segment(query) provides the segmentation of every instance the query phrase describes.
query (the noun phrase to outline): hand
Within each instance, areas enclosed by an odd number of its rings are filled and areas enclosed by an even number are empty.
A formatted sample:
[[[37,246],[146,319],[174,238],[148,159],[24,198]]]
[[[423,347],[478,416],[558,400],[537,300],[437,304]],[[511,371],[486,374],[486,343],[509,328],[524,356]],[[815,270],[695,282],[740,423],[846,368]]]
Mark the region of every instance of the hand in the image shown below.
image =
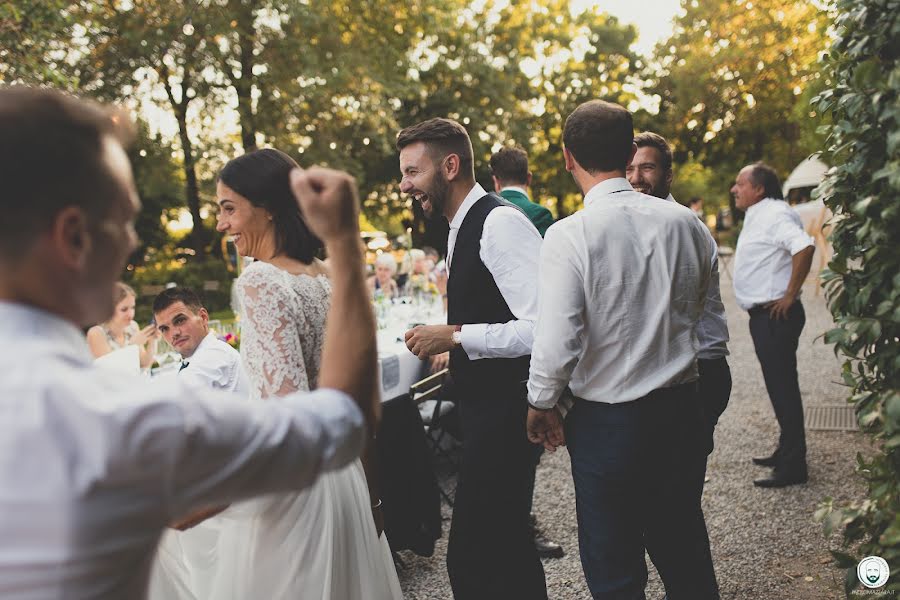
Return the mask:
[[[379,537],[381,536],[384,530],[384,517],[381,505],[380,503],[376,503],[376,505],[371,508],[372,514],[376,529],[377,535]]]
[[[549,410],[538,410],[529,406],[526,427],[529,441],[536,444],[542,444],[549,452],[554,452],[557,447],[566,445],[561,415],[556,407]]]
[[[152,324],[142,329],[131,338],[131,343],[142,347],[147,341],[156,339],[158,335],[156,325]]]
[[[446,297],[448,280],[448,275],[446,271],[442,271],[437,273],[435,277],[435,284],[440,294],[444,297]]]
[[[432,356],[447,352],[453,348],[452,335],[456,327],[452,325],[433,325],[429,326],[417,326],[406,332],[405,339],[408,349],[422,360]]]
[[[449,352],[444,352],[444,353],[432,356],[430,360],[430,373],[436,373],[445,369],[449,367]]]
[[[783,298],[769,303],[765,307],[769,309],[770,317],[772,319],[786,319],[788,312],[796,299],[790,295],[785,295]]]
[[[358,246],[359,230],[359,199],[355,180],[348,173],[320,167],[313,167],[307,170],[297,167],[291,173],[291,186],[305,221],[312,231],[325,243],[331,242],[349,237],[354,239],[354,244]]]
[[[224,504],[224,506],[204,508],[193,513],[183,519],[174,522],[169,526],[180,531],[185,531],[222,512],[229,506]]]

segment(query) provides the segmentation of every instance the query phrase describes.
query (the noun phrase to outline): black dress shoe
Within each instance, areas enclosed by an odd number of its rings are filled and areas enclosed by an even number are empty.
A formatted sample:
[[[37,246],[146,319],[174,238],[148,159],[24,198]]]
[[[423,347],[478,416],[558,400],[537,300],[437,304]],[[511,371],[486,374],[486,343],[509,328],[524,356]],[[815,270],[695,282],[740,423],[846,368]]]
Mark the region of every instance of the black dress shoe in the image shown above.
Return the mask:
[[[753,482],[755,486],[763,488],[777,488],[806,483],[808,480],[808,474],[804,471],[793,473],[775,473],[769,478],[758,479]]]
[[[537,553],[540,558],[560,558],[564,556],[564,550],[560,545],[545,537],[537,525],[536,516],[532,512],[529,517],[529,524]]]
[[[776,466],[777,460],[777,453],[767,457],[753,457],[752,460],[753,464],[760,466],[767,467],[772,467]]]
[[[537,533],[534,538],[535,547],[540,558],[561,558],[565,555],[563,548],[558,544],[546,538],[541,534]]]

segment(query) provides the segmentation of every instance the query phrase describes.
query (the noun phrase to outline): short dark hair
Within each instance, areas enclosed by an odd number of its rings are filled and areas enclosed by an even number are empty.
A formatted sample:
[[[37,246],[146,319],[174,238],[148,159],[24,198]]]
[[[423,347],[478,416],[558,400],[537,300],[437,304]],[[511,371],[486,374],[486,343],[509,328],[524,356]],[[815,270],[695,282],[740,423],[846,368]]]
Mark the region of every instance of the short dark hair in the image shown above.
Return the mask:
[[[203,306],[198,294],[192,289],[188,287],[173,287],[164,290],[157,295],[153,301],[152,310],[153,314],[157,314],[175,303],[180,301],[194,313],[198,312]]]
[[[255,206],[264,208],[272,215],[275,231],[276,251],[307,264],[311,263],[324,245],[310,230],[304,220],[290,185],[290,172],[299,165],[289,156],[274,148],[265,148],[248,153],[230,160],[219,173],[219,180],[237,193],[246,198]]]
[[[79,206],[95,224],[106,217],[109,211],[111,199],[123,193],[120,185],[111,175],[105,156],[104,143],[108,138],[126,148],[133,136],[132,122],[128,116],[116,110],[54,90],[24,86],[13,86],[0,89],[0,179],[4,188],[0,197],[0,254],[7,258],[18,257],[48,228],[61,210],[68,206]]]
[[[754,186],[762,186],[764,189],[764,198],[783,199],[783,195],[781,185],[777,173],[771,166],[760,161],[750,165],[749,178]]]
[[[508,146],[501,149],[492,155],[489,163],[492,175],[496,177],[501,183],[522,184],[526,184],[528,180],[528,156],[525,150],[519,146],[511,147]]]
[[[396,145],[398,151],[416,142],[422,142],[426,144],[429,154],[434,162],[438,162],[450,154],[458,154],[460,161],[460,171],[468,175],[474,176],[474,164],[472,144],[467,131],[461,124],[454,120],[443,118],[433,118],[405,128],[399,132]]]
[[[672,170],[673,156],[672,150],[667,141],[663,136],[653,132],[645,131],[635,136],[633,142],[637,148],[648,147],[656,149],[661,156],[663,169],[668,173]]]
[[[616,104],[600,100],[592,100],[579,105],[566,119],[563,135],[564,145],[582,168],[590,172],[624,171],[627,166],[634,138],[632,117],[629,111]]]

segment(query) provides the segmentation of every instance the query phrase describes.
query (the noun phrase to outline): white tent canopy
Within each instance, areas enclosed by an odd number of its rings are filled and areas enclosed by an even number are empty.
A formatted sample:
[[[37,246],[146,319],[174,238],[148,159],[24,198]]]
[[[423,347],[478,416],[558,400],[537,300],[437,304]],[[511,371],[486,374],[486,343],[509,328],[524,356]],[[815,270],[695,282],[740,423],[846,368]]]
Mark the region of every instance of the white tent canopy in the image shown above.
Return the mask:
[[[818,186],[822,181],[829,167],[818,158],[818,154],[814,154],[803,161],[796,167],[785,181],[783,185],[783,193],[786,197],[790,190],[798,188]]]

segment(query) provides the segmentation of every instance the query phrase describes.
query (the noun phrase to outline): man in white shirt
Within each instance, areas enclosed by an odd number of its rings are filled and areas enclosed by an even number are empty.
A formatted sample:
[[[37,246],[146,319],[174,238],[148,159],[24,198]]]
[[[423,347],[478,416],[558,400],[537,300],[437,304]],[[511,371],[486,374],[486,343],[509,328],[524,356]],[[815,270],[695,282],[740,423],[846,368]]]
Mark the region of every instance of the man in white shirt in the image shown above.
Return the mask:
[[[535,330],[528,388],[528,437],[551,450],[565,443],[569,449],[576,492],[581,560],[593,598],[612,599],[643,598],[647,575],[644,553],[646,548],[659,571],[670,600],[719,598],[710,553],[700,541],[705,534],[695,472],[705,455],[705,427],[696,387],[696,329],[706,300],[712,264],[707,231],[689,208],[635,192],[624,176],[635,152],[631,114],[620,106],[597,100],[580,105],[567,119],[563,135],[566,166],[585,195],[585,208],[548,228],[541,252],[539,316]],[[563,422],[558,404],[567,385],[575,397]]]
[[[243,371],[240,355],[236,349],[210,332],[208,324],[209,316],[199,297],[192,289],[185,287],[175,287],[164,290],[154,300],[152,309],[157,328],[164,338],[183,357],[179,375],[182,379],[206,386],[237,392],[244,396],[249,392],[249,384]]]
[[[726,357],[729,353],[727,347],[729,335],[724,305],[720,293],[717,245],[709,230],[705,228],[712,255],[712,267],[709,287],[704,310],[698,325],[697,333],[699,345],[698,354],[698,386],[709,435],[709,452],[713,450],[713,437],[715,425],[727,406],[730,396],[732,380]],[[675,202],[670,190],[674,177],[672,166],[672,151],[664,137],[649,131],[635,135],[634,142],[637,150],[626,171],[626,176],[635,190],[641,193]],[[701,482],[705,477],[705,460],[701,474]],[[690,209],[696,213],[693,204]]]
[[[362,275],[358,228],[358,199],[352,177],[325,169],[295,170],[291,180],[308,225],[324,241],[335,270],[332,280],[333,294],[317,392],[292,394],[278,401],[250,404],[228,393],[188,386],[177,377],[151,386],[146,379],[95,370],[80,328],[105,320],[112,311],[113,287],[137,242],[133,223],[140,206],[124,145],[130,134],[128,117],[54,91],[19,86],[0,90],[0,177],[4,183],[0,229],[0,342],[6,360],[0,382],[0,598],[17,600],[49,598],[143,598],[153,552],[165,525],[203,506],[226,503],[260,494],[300,489],[311,484],[321,472],[341,468],[357,457],[377,419],[374,322]]]
[[[813,239],[804,230],[799,216],[783,199],[780,183],[774,169],[762,163],[745,166],[739,173],[732,190],[737,208],[747,212],[735,252],[733,286],[738,305],[749,313],[751,334],[769,395],[780,429],[779,445],[771,456],[753,459],[754,464],[775,468],[771,476],[753,481],[755,486],[770,488],[804,483],[808,480],[803,409],[797,374],[796,351],[805,320],[805,313],[799,299],[803,282],[809,272],[815,248]]]
[[[449,119],[432,119],[402,130],[396,143],[400,152],[401,190],[420,203],[427,218],[446,218],[450,225],[447,259],[448,272],[448,325],[419,326],[406,333],[408,348],[422,359],[449,351],[463,438],[463,449],[448,547],[448,573],[455,598],[489,598],[547,599],[543,569],[529,532],[529,483],[534,451],[525,434],[526,401],[524,383],[527,378],[537,303],[537,265],[542,237],[521,211],[494,194],[489,194],[475,181],[471,141],[464,127]]]

